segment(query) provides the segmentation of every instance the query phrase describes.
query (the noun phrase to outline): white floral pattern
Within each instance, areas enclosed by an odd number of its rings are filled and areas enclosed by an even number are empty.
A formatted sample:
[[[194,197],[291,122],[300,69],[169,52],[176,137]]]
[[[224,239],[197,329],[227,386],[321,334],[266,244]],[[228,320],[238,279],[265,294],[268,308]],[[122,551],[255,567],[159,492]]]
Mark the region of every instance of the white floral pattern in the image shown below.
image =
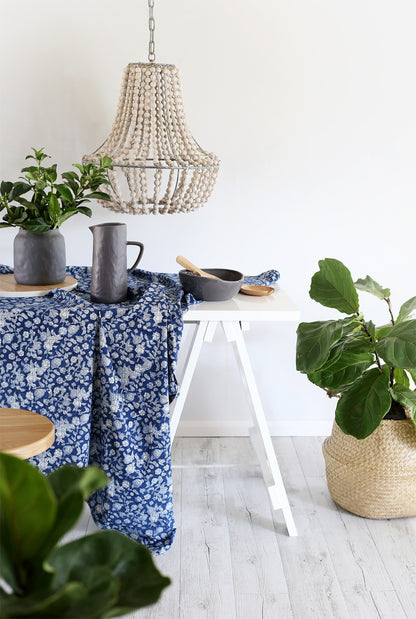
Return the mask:
[[[30,460],[45,474],[64,464],[71,463],[82,467],[93,464],[104,470],[111,480],[107,487],[95,493],[88,502],[95,522],[100,528],[118,530],[146,545],[155,554],[168,549],[172,543],[175,532],[173,513],[169,418],[169,405],[178,391],[175,373],[177,354],[183,327],[182,314],[195,301],[191,295],[185,295],[176,275],[158,274],[137,270],[129,276],[129,299],[115,306],[90,303],[90,268],[72,266],[67,272],[79,281],[76,293],[57,289],[43,297],[0,299],[0,406],[30,409],[53,420],[56,433],[55,443],[50,449]],[[279,278],[278,271],[269,271],[255,278],[245,278],[248,283],[271,283]],[[0,266],[0,273],[11,272],[7,266]]]

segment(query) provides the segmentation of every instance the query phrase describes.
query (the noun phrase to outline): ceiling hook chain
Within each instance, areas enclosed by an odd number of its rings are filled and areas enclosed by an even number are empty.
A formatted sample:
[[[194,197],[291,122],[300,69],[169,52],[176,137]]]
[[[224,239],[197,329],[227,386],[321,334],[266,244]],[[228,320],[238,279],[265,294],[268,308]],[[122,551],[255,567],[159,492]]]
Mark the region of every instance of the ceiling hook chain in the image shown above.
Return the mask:
[[[155,62],[155,47],[154,38],[155,22],[153,14],[154,0],[148,0],[149,14],[149,32],[150,36],[149,41],[149,45],[148,58],[149,62]]]

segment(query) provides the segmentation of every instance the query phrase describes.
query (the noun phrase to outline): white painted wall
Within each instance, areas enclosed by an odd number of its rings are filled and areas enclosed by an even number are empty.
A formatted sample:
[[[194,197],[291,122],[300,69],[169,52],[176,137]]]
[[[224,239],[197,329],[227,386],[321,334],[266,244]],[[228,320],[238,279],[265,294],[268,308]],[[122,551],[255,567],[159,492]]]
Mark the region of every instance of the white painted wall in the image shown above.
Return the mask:
[[[392,289],[394,307],[415,294],[414,261],[416,134],[416,83],[414,79],[416,4],[411,0],[209,0],[156,0],[156,60],[176,64],[180,69],[189,128],[201,145],[221,156],[221,173],[214,193],[204,209],[189,215],[161,216],[123,216],[96,206],[92,222],[125,221],[131,239],[143,240],[146,248],[142,266],[151,270],[176,271],[175,256],[180,252],[202,266],[230,266],[252,275],[273,266],[281,271],[281,284],[300,307],[304,321],[332,316],[308,298],[309,281],[321,257],[336,257],[346,262],[355,277],[370,275]],[[147,61],[147,2],[143,0],[36,0],[0,0],[2,33],[0,39],[0,177],[15,179],[31,146],[44,146],[62,170],[99,146],[109,132],[117,103],[123,68],[131,61]],[[255,325],[246,338],[268,418],[274,432],[319,433],[330,425],[335,405],[295,370],[295,325]],[[183,419],[182,432],[228,427],[244,429],[249,409],[240,391],[239,375],[225,344],[219,339],[204,351]],[[69,264],[91,264],[92,241],[87,219],[80,216],[63,225]],[[11,265],[14,230],[0,230],[0,262]],[[378,301],[363,297],[363,307],[373,311],[376,320],[387,320],[385,308]]]

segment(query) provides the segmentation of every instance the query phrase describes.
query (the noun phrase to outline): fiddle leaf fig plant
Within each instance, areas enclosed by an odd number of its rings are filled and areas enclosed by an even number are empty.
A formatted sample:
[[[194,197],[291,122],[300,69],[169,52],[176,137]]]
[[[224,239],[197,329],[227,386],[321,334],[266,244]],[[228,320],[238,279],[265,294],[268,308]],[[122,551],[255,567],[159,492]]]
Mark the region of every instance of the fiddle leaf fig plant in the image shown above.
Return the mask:
[[[89,163],[85,165],[79,164],[73,164],[77,171],[63,172],[61,181],[58,178],[57,165],[45,166],[44,161],[50,156],[43,152],[44,148],[38,149],[32,148],[34,154],[27,155],[26,160],[33,159],[35,164],[24,167],[21,171],[25,175],[15,182],[3,181],[0,185],[0,213],[4,211],[3,218],[0,222],[0,228],[9,227],[17,227],[35,233],[41,233],[58,228],[69,218],[79,213],[91,217],[91,209],[83,205],[94,199],[107,201],[111,199],[109,195],[101,190],[101,186],[110,184],[107,173],[107,169],[112,169],[111,157],[101,157],[99,165]]]
[[[416,426],[416,320],[412,316],[416,309],[416,297],[412,297],[402,305],[395,320],[390,300],[390,290],[383,287],[369,276],[354,282],[350,272],[344,264],[336,259],[327,258],[319,262],[319,271],[313,275],[309,294],[311,298],[324,306],[336,309],[347,316],[338,320],[330,320],[299,324],[297,335],[296,366],[299,371],[305,374],[311,382],[324,389],[328,396],[338,398],[335,415],[336,421],[344,433],[352,435],[359,439],[366,438],[375,430],[384,418],[406,418],[406,410]],[[386,303],[390,320],[389,324],[378,327],[370,320],[366,320],[360,310],[358,291],[368,292]]]
[[[71,529],[81,514],[84,502],[93,492],[107,484],[109,478],[99,469],[91,466],[84,469],[70,465],[63,466],[46,476],[29,463],[6,454],[0,454],[0,615],[1,619],[21,617],[26,619],[71,618],[99,619],[123,615],[156,602],[162,591],[170,582],[169,578],[162,576],[155,566],[149,550],[137,542],[115,531],[101,531],[65,544],[59,543],[65,533]]]

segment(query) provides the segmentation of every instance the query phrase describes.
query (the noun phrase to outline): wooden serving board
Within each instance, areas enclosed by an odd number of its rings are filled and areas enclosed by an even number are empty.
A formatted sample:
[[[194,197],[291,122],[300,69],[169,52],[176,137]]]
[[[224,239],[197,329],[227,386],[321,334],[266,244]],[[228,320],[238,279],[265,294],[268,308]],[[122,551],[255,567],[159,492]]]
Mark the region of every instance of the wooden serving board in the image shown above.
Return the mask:
[[[58,288],[66,290],[71,290],[75,288],[77,284],[77,280],[71,276],[67,276],[63,282],[56,284],[47,285],[29,286],[16,283],[13,272],[8,274],[0,274],[0,297],[20,297],[41,296],[46,294],[51,290]]]

